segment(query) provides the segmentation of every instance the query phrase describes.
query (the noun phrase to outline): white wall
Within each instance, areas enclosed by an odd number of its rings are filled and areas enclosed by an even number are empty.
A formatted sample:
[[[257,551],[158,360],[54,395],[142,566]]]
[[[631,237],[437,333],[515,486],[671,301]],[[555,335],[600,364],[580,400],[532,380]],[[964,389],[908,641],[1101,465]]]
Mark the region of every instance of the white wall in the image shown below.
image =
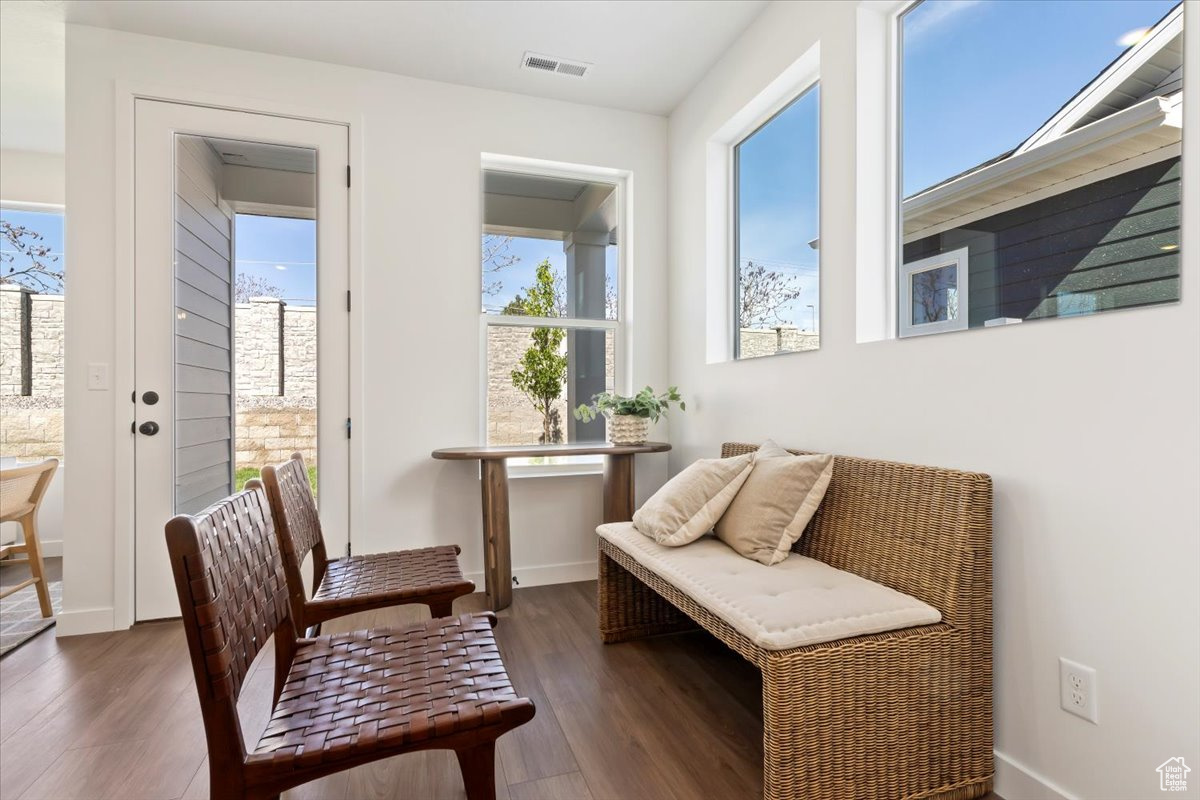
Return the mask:
[[[864,345],[855,344],[855,2],[773,3],[672,114],[669,127],[670,379],[689,399],[689,411],[672,420],[673,471],[696,457],[714,455],[721,440],[775,438],[789,445],[988,472],[995,480],[996,749],[1003,755],[998,793],[1012,800],[1049,792],[1031,773],[1078,797],[1131,798],[1158,794],[1156,767],[1172,755],[1200,764],[1198,659],[1200,532],[1196,493],[1200,480],[1200,213],[1200,36],[1189,41],[1185,157],[1187,218],[1182,303],[1165,307]],[[705,144],[718,128],[819,39],[822,56],[822,349],[818,352],[708,365],[705,356]],[[1062,655],[1098,669],[1100,725],[1095,726],[1059,710],[1057,657]],[[1189,26],[1200,24],[1200,6],[1189,1]]]
[[[115,351],[121,321],[114,318],[113,299],[129,287],[115,286],[114,154],[130,152],[130,141],[116,141],[115,93],[146,85],[169,97],[178,91],[211,95],[238,107],[291,105],[352,123],[352,150],[359,153],[350,203],[361,211],[361,228],[352,232],[365,276],[355,299],[363,322],[363,413],[354,420],[354,442],[363,480],[351,501],[358,504],[357,552],[460,542],[466,572],[482,570],[478,478],[474,463],[431,461],[431,449],[479,442],[479,315],[480,155],[485,152],[632,170],[634,183],[632,381],[662,385],[666,376],[665,273],[665,119],[316,63],[68,25],[67,48],[68,251],[89,254],[87,268],[73,273],[70,292],[89,301],[68,303],[66,448],[73,473],[92,476],[73,485],[66,506],[64,609],[58,631],[79,632],[114,626],[115,520],[127,518],[128,480],[112,473],[130,447],[128,431],[112,420],[133,387],[118,385],[108,392],[85,391],[84,371],[88,362],[129,363],[129,353]],[[523,584],[594,574],[594,527],[600,520],[600,476],[515,480],[512,488],[514,572]],[[640,460],[640,494],[662,481],[666,464],[663,455]],[[416,340],[422,348],[397,349],[395,342]]]
[[[62,205],[65,200],[65,160],[63,155],[19,150],[5,149],[0,151],[0,201]]]

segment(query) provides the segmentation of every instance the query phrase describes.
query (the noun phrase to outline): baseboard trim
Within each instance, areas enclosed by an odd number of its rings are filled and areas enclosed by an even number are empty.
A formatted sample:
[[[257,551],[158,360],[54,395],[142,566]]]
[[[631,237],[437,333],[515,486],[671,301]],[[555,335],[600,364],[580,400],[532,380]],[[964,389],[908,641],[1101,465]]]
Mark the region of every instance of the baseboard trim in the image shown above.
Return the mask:
[[[93,608],[74,611],[62,611],[57,615],[55,628],[57,637],[61,637],[114,631],[114,610],[110,608]]]
[[[997,750],[994,754],[995,758],[995,793],[1007,800],[1078,800],[1075,796],[1070,794],[1045,777],[1032,770],[1027,766]]]
[[[62,557],[63,553],[63,544],[61,540],[41,540],[40,542],[43,558],[56,557]]]
[[[515,586],[519,588],[595,580],[597,576],[597,561],[589,561],[513,568],[513,575],[518,582]],[[481,571],[468,573],[464,576],[475,582],[478,591],[483,591],[485,583],[484,573]]]

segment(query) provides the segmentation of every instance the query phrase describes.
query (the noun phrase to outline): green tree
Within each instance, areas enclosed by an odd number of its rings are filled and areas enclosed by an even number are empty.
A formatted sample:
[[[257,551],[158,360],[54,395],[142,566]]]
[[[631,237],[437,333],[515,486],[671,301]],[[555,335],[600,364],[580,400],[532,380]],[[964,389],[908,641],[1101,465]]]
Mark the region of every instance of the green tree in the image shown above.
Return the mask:
[[[531,336],[532,344],[524,353],[517,368],[510,375],[513,386],[523,393],[543,418],[543,431],[539,443],[546,444],[561,441],[562,435],[553,403],[560,398],[567,375],[568,358],[560,351],[567,332],[560,328],[537,327],[533,329]],[[536,268],[534,284],[511,301],[503,311],[507,314],[540,317],[558,316],[561,293],[550,262],[544,259]]]

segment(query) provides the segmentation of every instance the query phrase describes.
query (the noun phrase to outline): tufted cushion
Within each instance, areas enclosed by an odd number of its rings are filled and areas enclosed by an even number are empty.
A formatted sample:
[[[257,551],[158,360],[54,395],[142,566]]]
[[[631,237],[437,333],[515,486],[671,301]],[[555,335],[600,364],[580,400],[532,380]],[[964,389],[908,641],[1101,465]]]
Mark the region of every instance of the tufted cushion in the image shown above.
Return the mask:
[[[811,558],[794,554],[772,567],[744,558],[715,538],[706,536],[684,547],[663,547],[637,531],[630,523],[613,523],[600,526],[597,533],[648,569],[687,593],[693,600],[728,623],[756,645],[769,650],[780,650],[941,621],[940,611],[914,598]]]

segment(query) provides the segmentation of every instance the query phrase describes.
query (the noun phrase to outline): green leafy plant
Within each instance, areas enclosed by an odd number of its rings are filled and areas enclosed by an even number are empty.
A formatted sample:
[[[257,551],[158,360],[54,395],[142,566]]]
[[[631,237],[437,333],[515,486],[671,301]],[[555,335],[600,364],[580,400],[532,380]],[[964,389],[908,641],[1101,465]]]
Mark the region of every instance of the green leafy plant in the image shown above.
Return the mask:
[[[677,387],[672,386],[664,393],[656,394],[651,387],[647,386],[631,397],[606,392],[595,395],[591,403],[578,406],[573,412],[576,419],[585,422],[590,422],[600,415],[607,417],[625,415],[646,418],[656,422],[667,413],[672,403],[677,404],[680,411],[686,411],[686,404],[682,399]]]
[[[522,356],[519,366],[510,373],[513,386],[524,394],[542,417],[543,425],[541,444],[549,444],[561,440],[561,430],[557,424],[557,412],[552,405],[561,396],[568,369],[568,357],[560,351],[567,332],[560,328],[539,327],[533,329],[530,335],[532,343]],[[544,260],[536,266],[534,286],[527,288],[524,295],[519,295],[505,308],[505,313],[539,317],[556,317],[559,296],[552,267],[548,260]]]

